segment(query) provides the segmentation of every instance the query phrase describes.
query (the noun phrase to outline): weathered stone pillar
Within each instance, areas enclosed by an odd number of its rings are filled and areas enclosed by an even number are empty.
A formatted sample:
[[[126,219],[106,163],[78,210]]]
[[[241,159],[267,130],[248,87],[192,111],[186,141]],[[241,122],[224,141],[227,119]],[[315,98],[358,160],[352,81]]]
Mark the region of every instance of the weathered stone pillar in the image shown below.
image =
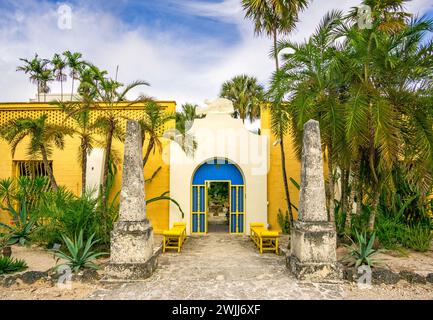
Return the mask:
[[[323,172],[323,161],[321,145],[319,122],[311,120],[304,125],[304,129],[301,170],[301,185],[298,218],[298,221],[295,221],[291,236],[291,253],[287,260],[287,265],[295,276],[300,279],[312,281],[331,280],[336,280],[341,278],[341,272],[337,266],[336,249],[336,233],[332,223],[328,222],[326,206],[325,186]]]
[[[142,142],[141,131],[138,121],[128,120],[126,129],[126,133],[124,147],[124,157],[121,192],[120,199],[119,220],[115,225],[111,235],[111,250],[110,261],[106,269],[107,276],[107,280],[137,280],[149,277],[157,266],[157,255],[154,251],[153,246],[153,229],[146,215],[145,191],[144,190],[145,185],[142,158]]]

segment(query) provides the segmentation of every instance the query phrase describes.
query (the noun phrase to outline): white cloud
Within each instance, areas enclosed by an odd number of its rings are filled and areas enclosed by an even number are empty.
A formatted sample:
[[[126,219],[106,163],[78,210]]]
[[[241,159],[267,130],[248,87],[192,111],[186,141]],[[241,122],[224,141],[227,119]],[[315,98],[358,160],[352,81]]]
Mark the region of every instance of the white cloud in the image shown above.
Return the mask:
[[[28,82],[26,75],[15,71],[21,57],[29,58],[37,51],[41,57],[50,57],[56,52],[67,50],[83,52],[85,58],[108,70],[113,76],[117,65],[120,66],[119,79],[124,82],[140,79],[150,82],[151,88],[144,87],[140,91],[163,100],[175,100],[180,104],[186,102],[193,102],[202,105],[206,98],[212,99],[217,96],[221,83],[239,73],[245,73],[257,76],[264,85],[275,67],[268,55],[271,43],[268,39],[255,37],[251,22],[243,19],[243,14],[239,0],[226,0],[219,3],[208,3],[197,1],[174,1],[174,9],[186,14],[197,15],[232,23],[240,37],[237,43],[228,45],[210,37],[206,40],[186,39],[179,39],[175,30],[169,31],[148,30],[145,26],[134,28],[127,26],[108,12],[96,11],[87,11],[80,7],[73,8],[73,30],[62,30],[57,27],[57,14],[55,5],[33,0],[29,0],[24,10],[7,13],[7,23],[0,23],[0,101],[26,101],[35,94],[35,87]],[[346,10],[358,4],[360,0],[315,0],[307,11],[303,13],[297,29],[292,36],[296,40],[301,40],[311,34],[323,15],[328,11],[335,8]],[[430,0],[414,0],[409,6],[412,11],[424,13],[432,5]],[[52,92],[60,92],[60,86],[56,84],[52,86]],[[69,90],[71,83],[67,83],[65,90]]]

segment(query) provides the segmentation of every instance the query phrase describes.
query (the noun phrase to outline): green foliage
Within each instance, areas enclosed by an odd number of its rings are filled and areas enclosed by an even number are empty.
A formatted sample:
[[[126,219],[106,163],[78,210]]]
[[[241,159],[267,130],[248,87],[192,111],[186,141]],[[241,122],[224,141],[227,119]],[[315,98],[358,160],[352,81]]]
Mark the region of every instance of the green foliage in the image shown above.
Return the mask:
[[[432,245],[433,235],[431,227],[425,225],[420,223],[411,226],[407,226],[403,229],[399,235],[402,245],[407,248],[410,248],[417,251],[424,252],[430,249],[431,245]]]
[[[264,92],[264,87],[260,85],[255,77],[251,77],[247,75],[239,75],[224,83],[223,84],[220,91],[220,97],[228,99],[233,102],[235,113],[235,117],[244,121],[248,118],[251,122],[260,117],[260,107],[264,100],[265,93]]]
[[[342,236],[346,234],[345,225],[347,213],[343,211],[342,206],[340,201],[335,200],[334,212],[336,231],[338,236]]]
[[[82,229],[85,241],[89,235],[94,234],[101,245],[108,245],[110,240],[110,234],[114,223],[118,217],[118,211],[117,196],[107,205],[107,214],[103,215],[101,211],[101,196],[95,198],[92,192],[85,193],[81,197],[77,197],[71,192],[61,187],[56,191],[52,191],[42,194],[39,206],[34,211],[35,218],[37,219],[38,229],[34,235],[33,240],[38,243],[50,247],[55,243],[62,243],[62,236],[66,236],[72,239]]]
[[[345,260],[348,262],[349,266],[355,266],[355,268],[366,264],[371,267],[379,262],[371,258],[379,252],[375,250],[374,251],[373,246],[375,238],[375,233],[372,233],[370,237],[367,236],[367,231],[361,234],[357,233],[356,234],[357,243],[354,243],[350,246],[345,246],[350,250]]]
[[[281,209],[278,210],[277,219],[281,229],[284,234],[290,234],[291,229],[290,226],[290,218],[287,210],[283,216]]]
[[[397,217],[387,217],[380,214],[377,219],[375,227],[376,232],[381,245],[383,247],[386,249],[393,250],[398,249],[401,245],[401,235],[403,235],[406,230],[406,225]]]
[[[369,229],[368,223],[371,212],[371,207],[367,205],[363,205],[361,211],[359,215],[353,215],[352,217],[350,230],[346,231],[348,235],[351,239],[355,239],[357,238],[357,234],[359,233],[363,234],[364,233],[370,232]]]
[[[401,246],[419,251],[425,251],[429,249],[433,238],[431,231],[433,229],[431,213],[432,204],[430,199],[424,199],[419,195],[421,194],[413,184],[409,183],[408,179],[398,167],[394,172],[393,178],[397,188],[396,192],[383,192],[380,199],[379,210],[375,227],[380,242],[383,247],[389,249],[399,249]]]
[[[106,255],[106,253],[101,252],[97,252],[91,251],[94,246],[98,241],[93,240],[95,234],[93,234],[89,237],[85,243],[83,239],[83,230],[80,230],[78,237],[76,235],[72,241],[68,236],[62,235],[63,241],[68,251],[66,252],[61,251],[58,249],[54,250],[56,256],[60,259],[66,260],[66,262],[56,266],[68,265],[76,274],[80,269],[87,268],[98,269],[99,267],[94,261],[101,256]]]
[[[19,243],[20,245],[24,245],[30,238],[35,226],[35,217],[30,217],[27,208],[26,202],[24,201],[19,204],[19,211],[15,210],[9,203],[7,210],[12,216],[12,223],[11,225],[0,223],[0,227],[5,228],[8,232],[8,244],[11,245]]]
[[[25,261],[24,260],[14,259],[10,257],[7,257],[0,255],[0,275],[13,273],[22,271],[26,269],[27,269],[27,265]]]
[[[208,195],[212,202],[219,205],[224,205],[227,201],[228,203],[229,191],[229,185],[228,183],[220,182],[213,182],[215,183],[211,183],[208,189]]]

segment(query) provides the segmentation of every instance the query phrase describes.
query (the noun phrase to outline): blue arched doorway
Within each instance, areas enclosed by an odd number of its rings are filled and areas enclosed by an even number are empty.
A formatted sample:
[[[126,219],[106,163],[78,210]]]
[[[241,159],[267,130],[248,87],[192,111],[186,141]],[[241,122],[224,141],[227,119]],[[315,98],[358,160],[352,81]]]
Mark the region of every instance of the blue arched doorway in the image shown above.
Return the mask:
[[[194,234],[204,234],[208,232],[208,207],[207,203],[208,193],[208,185],[212,182],[228,182],[229,186],[229,224],[228,231],[233,234],[243,234],[245,230],[245,182],[243,174],[237,165],[226,159],[219,159],[215,158],[200,165],[193,174],[191,186],[191,232]]]

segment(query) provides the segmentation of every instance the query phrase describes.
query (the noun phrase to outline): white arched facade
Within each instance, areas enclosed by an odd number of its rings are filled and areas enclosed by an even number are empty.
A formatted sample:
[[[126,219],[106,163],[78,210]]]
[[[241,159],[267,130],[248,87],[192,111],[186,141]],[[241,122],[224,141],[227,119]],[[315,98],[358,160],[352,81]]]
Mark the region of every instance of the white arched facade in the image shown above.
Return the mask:
[[[191,235],[192,181],[195,172],[201,165],[209,160],[218,159],[226,159],[237,166],[243,175],[245,188],[245,224],[244,233],[248,235],[250,222],[260,222],[267,223],[267,189],[268,155],[269,144],[268,137],[255,134],[247,130],[240,119],[234,119],[231,115],[231,110],[218,109],[218,106],[211,106],[207,112],[206,117],[202,119],[196,119],[188,134],[194,137],[197,147],[193,155],[187,155],[175,141],[170,144],[170,196],[178,202],[185,213],[184,219],[176,205],[170,204],[169,220],[170,228],[174,222],[184,221],[187,225],[187,233]]]

